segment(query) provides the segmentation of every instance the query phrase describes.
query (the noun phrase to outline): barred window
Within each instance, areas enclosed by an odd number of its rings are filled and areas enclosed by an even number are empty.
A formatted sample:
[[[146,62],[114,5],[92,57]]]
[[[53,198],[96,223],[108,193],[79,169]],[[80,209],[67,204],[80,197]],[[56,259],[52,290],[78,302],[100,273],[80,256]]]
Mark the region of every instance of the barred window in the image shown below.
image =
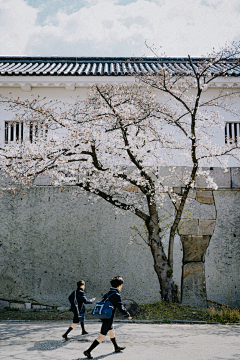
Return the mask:
[[[23,139],[23,132],[24,126],[23,122],[19,122],[5,121],[5,144],[10,144],[8,143],[15,142],[22,143]]]
[[[23,122],[11,121],[5,121],[5,144],[8,144],[16,142],[17,143],[22,143],[24,139],[28,139],[31,143],[33,143],[40,137],[46,137],[48,133],[48,128],[44,121],[39,122],[35,121],[31,121],[24,124]]]
[[[48,133],[48,128],[44,121],[38,122],[30,121],[29,126],[29,139],[31,143],[35,142],[39,137],[46,137]]]
[[[225,144],[237,144],[240,140],[240,122],[226,122],[225,127]]]

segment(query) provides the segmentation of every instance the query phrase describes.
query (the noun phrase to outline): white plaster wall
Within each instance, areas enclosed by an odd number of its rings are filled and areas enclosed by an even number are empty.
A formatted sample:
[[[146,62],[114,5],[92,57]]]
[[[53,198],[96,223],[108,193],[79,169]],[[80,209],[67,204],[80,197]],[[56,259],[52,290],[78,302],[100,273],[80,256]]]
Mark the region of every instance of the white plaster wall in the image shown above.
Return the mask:
[[[42,87],[32,88],[32,90],[28,92],[21,90],[21,88],[14,87],[14,88],[5,87],[0,89],[0,94],[5,97],[10,98],[16,99],[18,96],[21,100],[30,99],[35,99],[39,96],[40,100],[46,97],[46,102],[50,100],[57,100],[62,107],[64,102],[69,104],[73,103],[78,97],[85,100],[88,89],[85,87],[79,87],[74,91],[69,91],[64,88],[66,87]],[[4,133],[5,121],[11,121],[15,115],[11,112],[5,110],[5,106],[0,106],[0,145],[1,147],[5,146],[4,139]]]
[[[63,78],[62,81],[58,78],[50,79],[46,77],[42,79],[38,77],[33,79],[24,77],[20,82],[23,81],[28,82],[35,85],[31,87],[31,91],[24,91],[13,82],[11,87],[7,85],[7,79],[5,78],[6,83],[0,87],[0,94],[7,97],[11,96],[14,98],[20,97],[22,99],[31,98],[35,99],[38,95],[41,98],[46,97],[47,100],[56,99],[59,101],[72,104],[77,97],[84,99],[91,85],[92,85],[96,82],[100,83],[113,82],[130,84],[134,79],[125,77],[124,79],[118,78],[88,78],[84,79],[78,80],[74,91],[66,90],[67,86],[75,80],[73,79]],[[4,146],[4,122],[12,119],[12,113],[4,111],[4,107],[0,106],[0,146]],[[225,141],[225,132],[217,127],[212,130],[212,142],[223,145]],[[202,98],[203,100],[207,100],[217,95],[218,91],[218,88],[208,88],[208,90],[203,93]],[[219,111],[223,118],[223,123],[239,119],[233,116],[231,113],[221,110]],[[229,102],[229,107],[240,109],[240,97],[237,93],[233,101]],[[176,155],[169,165],[175,166],[178,165],[186,165],[179,157],[176,151]],[[239,166],[239,162],[235,158],[230,158],[228,166]],[[169,101],[169,98],[156,92],[157,97],[161,100],[165,101]],[[220,166],[218,162],[215,160],[213,166]],[[224,92],[228,92],[227,88]],[[192,95],[190,91],[188,95]]]

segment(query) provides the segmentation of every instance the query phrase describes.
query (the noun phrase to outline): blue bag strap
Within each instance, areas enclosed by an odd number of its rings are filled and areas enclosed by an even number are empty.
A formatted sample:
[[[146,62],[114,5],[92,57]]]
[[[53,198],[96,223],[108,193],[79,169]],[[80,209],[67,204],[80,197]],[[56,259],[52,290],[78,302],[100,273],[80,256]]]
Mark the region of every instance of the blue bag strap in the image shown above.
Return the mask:
[[[106,301],[113,295],[118,293],[116,292],[113,293],[109,295],[108,294],[107,292],[107,297],[105,301]]]

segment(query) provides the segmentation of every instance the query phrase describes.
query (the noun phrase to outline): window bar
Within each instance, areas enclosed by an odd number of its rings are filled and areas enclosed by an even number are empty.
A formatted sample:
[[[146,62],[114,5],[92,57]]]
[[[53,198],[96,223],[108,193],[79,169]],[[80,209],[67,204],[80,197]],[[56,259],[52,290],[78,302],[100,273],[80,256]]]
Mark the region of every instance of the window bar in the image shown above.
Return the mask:
[[[38,129],[38,125],[36,122],[35,127],[35,141],[36,141],[38,137],[39,127]]]
[[[46,124],[45,127],[45,137],[47,137],[48,133],[48,124]]]
[[[35,141],[35,124],[36,123],[32,122],[32,143],[36,142]]]
[[[229,143],[228,142],[228,130],[227,132],[228,128],[228,123],[225,123],[225,144]]]
[[[16,142],[16,122],[13,123],[14,133],[14,140],[12,141]]]
[[[10,141],[13,142],[14,140],[14,125],[15,124],[11,123],[10,128]]]
[[[23,141],[23,126],[24,126],[23,122],[19,123],[21,124],[21,134],[20,136],[21,140],[21,144]]]
[[[236,145],[237,143],[237,124],[235,121],[234,126],[234,141]]]
[[[237,144],[240,145],[240,123],[237,123],[237,131],[236,136],[237,140]]]
[[[231,145],[233,141],[232,130],[232,124],[230,123],[228,123],[229,129],[229,142]]]
[[[228,123],[226,124],[227,130],[227,143],[229,146],[230,142],[230,124]]]
[[[236,143],[235,142],[235,134],[234,129],[235,131],[234,124],[235,123],[231,123],[232,135],[232,144]]]
[[[21,124],[17,123],[16,124],[16,142],[19,142],[19,125]]]
[[[30,122],[29,127],[29,140],[32,144],[33,140],[33,124],[34,123]]]
[[[43,139],[44,135],[44,121],[41,122],[41,128],[40,135]]]
[[[232,126],[232,123],[229,123],[229,140],[231,145],[233,142],[233,132],[234,130]]]
[[[8,122],[5,122],[5,144],[8,144],[9,130],[8,132],[9,124]]]
[[[11,140],[11,124],[12,123],[8,122],[8,144],[10,144]]]

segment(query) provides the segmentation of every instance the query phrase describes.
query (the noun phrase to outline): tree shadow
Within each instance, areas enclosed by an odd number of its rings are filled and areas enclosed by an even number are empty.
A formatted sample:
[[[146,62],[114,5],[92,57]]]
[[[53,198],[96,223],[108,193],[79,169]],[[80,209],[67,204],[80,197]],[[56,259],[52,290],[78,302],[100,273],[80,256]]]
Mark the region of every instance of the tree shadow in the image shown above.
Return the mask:
[[[28,348],[28,351],[35,351],[33,350],[44,351],[55,350],[59,348],[63,347],[72,342],[76,342],[87,343],[92,342],[92,340],[85,337],[85,339],[79,336],[77,337],[73,337],[66,341],[64,340],[50,340],[36,341],[33,346],[33,347]]]
[[[47,340],[43,341],[38,341],[34,343],[33,347],[28,348],[27,350],[30,351],[36,351],[34,350],[43,351],[55,350],[62,347],[63,347],[69,343],[69,341],[55,340]]]
[[[42,327],[33,329],[35,328],[28,329],[30,328],[26,327],[26,324],[20,324],[16,322],[15,326],[14,327],[12,323],[11,325],[13,326],[6,327],[2,327],[4,328],[0,329],[0,335],[2,340],[6,340],[13,339],[17,337],[22,337],[26,335],[29,335],[29,333],[33,334],[34,333],[40,332],[42,331]],[[47,332],[48,331],[50,327],[45,327],[45,331]]]

